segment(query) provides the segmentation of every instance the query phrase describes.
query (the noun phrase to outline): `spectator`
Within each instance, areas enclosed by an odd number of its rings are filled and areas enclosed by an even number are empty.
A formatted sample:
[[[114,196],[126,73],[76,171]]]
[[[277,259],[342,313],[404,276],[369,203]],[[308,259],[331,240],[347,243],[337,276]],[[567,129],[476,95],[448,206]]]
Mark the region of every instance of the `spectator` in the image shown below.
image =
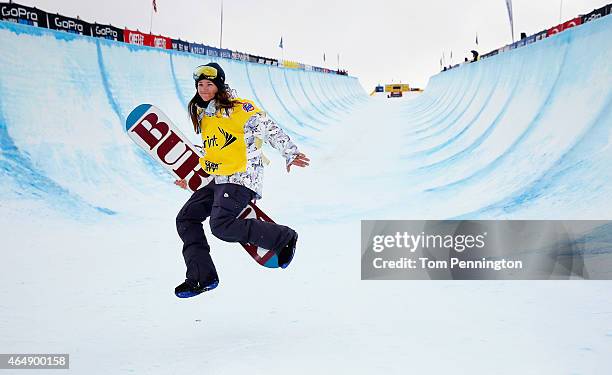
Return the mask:
[[[475,62],[479,60],[479,53],[475,50],[471,50],[471,52],[473,56],[472,62]]]

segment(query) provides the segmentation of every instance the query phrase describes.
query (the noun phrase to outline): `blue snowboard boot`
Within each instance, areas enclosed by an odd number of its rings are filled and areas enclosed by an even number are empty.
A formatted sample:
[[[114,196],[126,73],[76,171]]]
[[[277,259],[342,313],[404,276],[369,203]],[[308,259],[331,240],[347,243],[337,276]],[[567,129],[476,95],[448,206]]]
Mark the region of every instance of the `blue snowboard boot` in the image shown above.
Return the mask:
[[[281,250],[278,254],[278,260],[279,266],[283,269],[287,268],[293,259],[295,254],[296,244],[298,237],[297,233],[296,232],[292,238],[289,241]]]
[[[175,295],[180,298],[187,298],[196,296],[204,292],[209,291],[217,287],[219,283],[219,279],[215,279],[203,285],[199,282],[187,279],[184,282],[175,288]]]

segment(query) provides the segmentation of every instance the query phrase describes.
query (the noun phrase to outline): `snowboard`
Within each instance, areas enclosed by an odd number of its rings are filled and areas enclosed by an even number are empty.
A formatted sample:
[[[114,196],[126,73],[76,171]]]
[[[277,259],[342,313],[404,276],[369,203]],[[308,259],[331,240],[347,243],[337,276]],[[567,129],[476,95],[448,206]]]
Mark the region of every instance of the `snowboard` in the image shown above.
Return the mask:
[[[200,149],[194,146],[189,140],[160,109],[150,104],[140,104],[131,111],[126,120],[125,128],[128,136],[143,150],[160,164],[173,176],[178,179],[185,179],[189,189],[193,192],[211,182],[214,177],[205,172],[200,166],[199,159],[203,156]],[[272,251],[249,244],[241,244],[250,256],[260,265],[270,268],[279,268],[277,255]],[[239,219],[255,219],[268,222],[275,222],[251,201],[238,216]]]

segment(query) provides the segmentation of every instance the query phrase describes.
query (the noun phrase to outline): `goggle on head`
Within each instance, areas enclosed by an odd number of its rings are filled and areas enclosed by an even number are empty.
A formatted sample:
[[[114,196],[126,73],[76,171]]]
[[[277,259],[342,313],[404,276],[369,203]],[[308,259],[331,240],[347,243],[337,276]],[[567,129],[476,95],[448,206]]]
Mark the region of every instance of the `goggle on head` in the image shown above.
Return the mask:
[[[209,80],[213,80],[217,77],[218,73],[217,69],[211,66],[203,65],[197,67],[196,68],[193,73],[193,79],[196,81],[203,79]]]

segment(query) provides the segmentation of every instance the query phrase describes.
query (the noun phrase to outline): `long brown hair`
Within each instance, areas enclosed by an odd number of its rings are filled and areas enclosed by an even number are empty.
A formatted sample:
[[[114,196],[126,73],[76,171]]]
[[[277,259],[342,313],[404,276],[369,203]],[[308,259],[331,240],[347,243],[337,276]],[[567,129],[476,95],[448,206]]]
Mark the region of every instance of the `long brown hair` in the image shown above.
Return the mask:
[[[234,91],[226,84],[217,92],[212,100],[215,100],[216,111],[224,110],[229,114],[229,110],[233,108],[236,102]],[[196,85],[196,92],[192,99],[188,102],[188,112],[196,134],[200,134],[201,132],[200,124],[198,120],[197,112],[198,108],[205,109],[205,102],[200,96],[197,91],[197,82]]]

